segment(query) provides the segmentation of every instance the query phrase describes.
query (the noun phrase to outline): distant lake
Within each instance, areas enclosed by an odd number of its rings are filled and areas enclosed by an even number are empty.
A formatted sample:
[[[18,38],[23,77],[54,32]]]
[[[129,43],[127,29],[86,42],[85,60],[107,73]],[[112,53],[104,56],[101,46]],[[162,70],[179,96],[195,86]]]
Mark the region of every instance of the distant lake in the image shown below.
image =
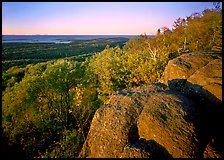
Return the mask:
[[[69,43],[73,41],[71,40],[89,40],[103,38],[126,38],[128,39],[137,37],[139,35],[2,35],[2,43],[39,43]]]

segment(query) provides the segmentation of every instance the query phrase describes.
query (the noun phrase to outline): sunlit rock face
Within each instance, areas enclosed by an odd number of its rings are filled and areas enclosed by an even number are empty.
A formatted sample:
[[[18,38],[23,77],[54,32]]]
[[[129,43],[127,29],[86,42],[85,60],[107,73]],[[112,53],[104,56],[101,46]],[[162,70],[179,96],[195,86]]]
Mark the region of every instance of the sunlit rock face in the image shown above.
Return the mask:
[[[87,139],[83,147],[80,157],[115,157],[113,158],[122,157],[136,158],[157,157],[163,158],[176,157],[194,157],[197,139],[195,131],[194,121],[194,102],[193,102],[177,92],[171,90],[163,84],[159,83],[152,85],[147,85],[122,91],[116,95],[111,96],[107,103],[100,107],[95,114],[91,126]]]

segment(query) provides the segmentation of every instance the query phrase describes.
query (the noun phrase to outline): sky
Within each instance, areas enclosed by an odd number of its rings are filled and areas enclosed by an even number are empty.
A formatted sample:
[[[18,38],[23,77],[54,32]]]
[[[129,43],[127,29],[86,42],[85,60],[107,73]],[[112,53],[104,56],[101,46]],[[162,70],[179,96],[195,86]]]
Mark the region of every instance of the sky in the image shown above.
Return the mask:
[[[126,35],[155,34],[159,28],[161,28],[165,26],[171,29],[176,19],[181,18],[185,18],[195,12],[201,12],[205,9],[213,8],[213,2],[2,2],[2,35],[30,35],[34,34],[61,35]]]

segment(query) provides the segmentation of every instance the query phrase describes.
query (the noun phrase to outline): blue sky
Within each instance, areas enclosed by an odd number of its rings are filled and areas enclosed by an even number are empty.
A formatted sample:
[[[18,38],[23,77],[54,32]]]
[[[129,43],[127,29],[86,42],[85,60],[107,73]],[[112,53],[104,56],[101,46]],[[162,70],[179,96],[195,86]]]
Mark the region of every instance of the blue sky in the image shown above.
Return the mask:
[[[85,34],[90,35],[105,34],[109,35],[116,34],[128,34],[139,35],[144,33],[149,34],[155,34],[158,28],[166,26],[171,29],[174,22],[178,17],[184,18],[195,12],[201,12],[207,8],[213,8],[213,2],[2,2],[2,34],[49,34],[64,35],[68,34],[77,35],[81,35]]]

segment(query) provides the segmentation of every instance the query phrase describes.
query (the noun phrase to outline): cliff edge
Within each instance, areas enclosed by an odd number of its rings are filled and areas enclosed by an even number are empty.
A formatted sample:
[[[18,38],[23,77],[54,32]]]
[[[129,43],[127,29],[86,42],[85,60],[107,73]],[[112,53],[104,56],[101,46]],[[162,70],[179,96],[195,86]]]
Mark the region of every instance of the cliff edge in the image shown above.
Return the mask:
[[[163,76],[159,82],[151,85],[144,85],[137,87],[125,89],[111,96],[96,112],[92,121],[88,135],[79,157],[110,158],[193,158],[197,157],[212,158],[219,158],[224,157],[224,128],[222,124],[224,111],[222,104],[222,56],[215,53],[197,53],[184,54],[170,61],[165,69]]]

